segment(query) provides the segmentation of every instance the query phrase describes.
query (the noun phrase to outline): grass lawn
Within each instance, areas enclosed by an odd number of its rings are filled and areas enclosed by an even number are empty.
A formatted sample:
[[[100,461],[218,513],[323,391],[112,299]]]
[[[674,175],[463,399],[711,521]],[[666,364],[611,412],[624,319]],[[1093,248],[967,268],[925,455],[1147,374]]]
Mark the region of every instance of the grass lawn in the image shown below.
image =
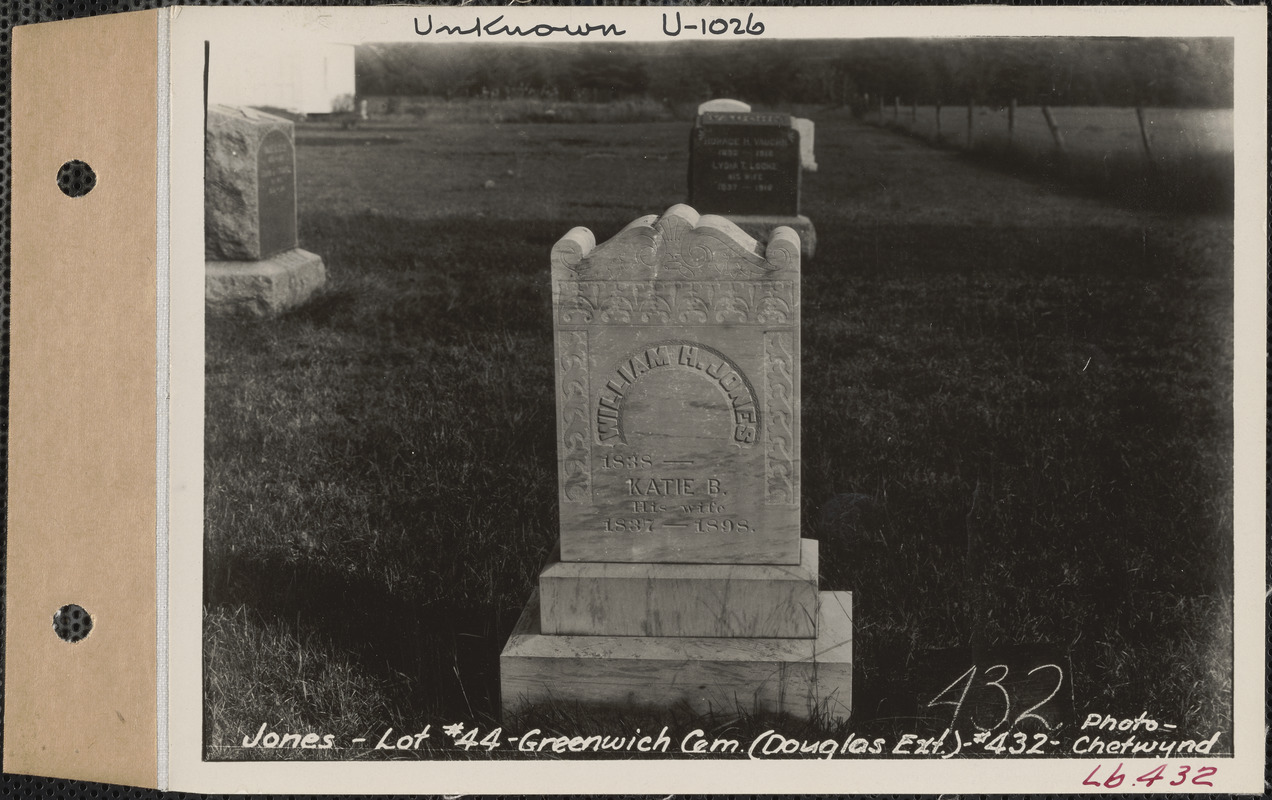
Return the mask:
[[[1202,739],[1231,726],[1232,564],[1232,223],[1229,215],[1181,215],[1119,207],[977,166],[963,157],[829,113],[816,118],[819,173],[804,175],[803,210],[817,225],[818,251],[803,279],[803,536],[820,539],[822,589],[854,591],[854,733],[892,737],[915,730],[914,705],[932,697],[913,666],[940,649],[988,653],[1019,645],[1063,653],[1075,714],[1152,715]],[[632,219],[684,200],[688,124],[431,124],[427,118],[343,129],[304,122],[296,130],[301,245],[325,258],[330,283],[311,304],[273,321],[208,320],[206,390],[205,733],[209,759],[260,755],[231,747],[260,727],[364,737],[463,720],[486,729],[499,724],[498,655],[557,536],[548,250],[571,226],[586,225],[603,241]],[[550,707],[508,725],[576,733],[661,725],[705,727],[675,708],[665,716]],[[741,713],[708,720],[708,731],[760,731],[772,721]],[[404,757],[463,757],[438,734]],[[302,757],[352,757],[372,751],[305,751]],[[782,731],[827,732],[787,720]],[[935,690],[968,668],[958,661]]]

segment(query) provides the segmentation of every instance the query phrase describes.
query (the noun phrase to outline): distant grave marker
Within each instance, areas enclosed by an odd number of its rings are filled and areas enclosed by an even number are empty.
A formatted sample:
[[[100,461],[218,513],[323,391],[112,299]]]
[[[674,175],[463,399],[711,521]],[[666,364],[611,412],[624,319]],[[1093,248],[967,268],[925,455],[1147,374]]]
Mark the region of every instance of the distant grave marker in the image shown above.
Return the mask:
[[[799,234],[804,256],[811,256],[815,250],[815,231],[811,222],[800,210],[801,166],[802,161],[800,133],[789,115],[776,113],[707,111],[698,115],[690,139],[689,203],[703,212],[724,216],[751,235],[764,240],[776,227],[790,227]]]
[[[847,717],[851,706],[851,594],[818,591],[817,542],[800,539],[800,242],[794,231],[779,227],[761,244],[726,219],[679,205],[662,215],[641,217],[599,247],[589,230],[575,227],[552,250],[556,377],[560,543],[501,657],[503,699],[508,710],[547,700],[654,705],[687,704],[699,710],[785,711],[801,716]]]
[[[710,112],[701,115],[694,129],[691,150],[690,203],[716,214],[794,216],[799,215],[800,162],[799,135],[791,126],[791,118],[784,114]]]
[[[751,106],[741,101],[727,98],[719,98],[706,101],[699,105],[697,111],[699,115],[710,112],[751,112]]]
[[[320,257],[297,247],[297,210],[293,122],[252,109],[213,105],[208,108],[205,150],[204,216],[205,220],[206,302],[209,313],[267,315],[300,305],[326,281],[325,268]]]
[[[815,157],[815,125],[812,120],[792,117],[792,126],[798,131],[800,138],[800,163],[803,170],[811,172],[816,172],[818,168]]]

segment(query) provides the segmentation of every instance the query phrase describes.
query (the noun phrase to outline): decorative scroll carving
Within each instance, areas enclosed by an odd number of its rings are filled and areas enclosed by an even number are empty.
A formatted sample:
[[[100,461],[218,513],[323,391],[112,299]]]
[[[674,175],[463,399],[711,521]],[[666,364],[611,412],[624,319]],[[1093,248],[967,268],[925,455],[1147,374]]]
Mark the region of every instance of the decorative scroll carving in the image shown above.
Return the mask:
[[[582,227],[576,227],[571,230],[554,245],[551,257],[552,269],[557,272],[578,271],[581,267],[582,260],[595,246],[595,239],[591,231]]]
[[[659,281],[581,281],[561,283],[557,319],[561,325],[604,324],[654,326],[671,323],[692,324],[782,325],[791,324],[795,318],[796,301],[793,281],[777,281],[761,283],[745,281],[713,282]]]
[[[798,269],[798,256],[792,259],[784,241],[760,244],[727,218],[711,215],[700,215],[687,205],[676,205],[660,217],[643,216],[599,246],[593,246],[594,239],[589,231],[578,227],[556,244],[553,254],[553,268],[562,279],[568,276],[580,279],[661,279],[666,280],[767,279],[787,269]]]
[[[561,414],[560,473],[562,496],[565,502],[582,504],[589,502],[591,494],[591,475],[590,471],[591,439],[588,421],[588,336],[586,331],[563,331],[559,333],[560,394],[558,406]]]
[[[765,413],[768,419],[765,454],[766,504],[795,505],[798,501],[797,477],[793,449],[793,354],[793,338],[790,332],[771,332],[764,335]]]

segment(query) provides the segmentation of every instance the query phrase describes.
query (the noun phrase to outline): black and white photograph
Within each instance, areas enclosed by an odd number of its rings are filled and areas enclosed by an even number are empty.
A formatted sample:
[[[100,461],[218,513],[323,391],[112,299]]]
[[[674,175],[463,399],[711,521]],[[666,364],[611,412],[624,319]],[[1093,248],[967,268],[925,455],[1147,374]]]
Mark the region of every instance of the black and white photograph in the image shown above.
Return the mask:
[[[250,17],[202,36],[203,268],[201,570],[173,589],[199,598],[199,742],[200,762],[638,762],[708,762],[723,770],[754,762],[880,763],[888,775],[971,760],[1017,768],[1021,789],[1213,791],[1240,751],[1237,574],[1244,554],[1262,559],[1263,522],[1238,524],[1237,308],[1242,296],[1239,217],[1237,40],[1192,26],[1036,31],[885,25],[855,29],[848,11],[717,8],[577,9],[422,8],[396,11],[391,24],[325,25],[320,15]],[[1061,780],[1028,783],[1043,765]]]

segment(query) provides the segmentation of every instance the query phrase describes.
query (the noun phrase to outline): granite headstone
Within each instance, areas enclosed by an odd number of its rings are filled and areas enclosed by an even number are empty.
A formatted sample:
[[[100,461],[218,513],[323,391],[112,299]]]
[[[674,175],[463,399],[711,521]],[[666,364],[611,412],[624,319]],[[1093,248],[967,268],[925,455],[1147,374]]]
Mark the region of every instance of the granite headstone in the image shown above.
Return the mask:
[[[278,130],[271,130],[263,137],[257,152],[258,226],[261,258],[294,248],[297,243],[296,220],[295,158],[291,139]]]
[[[791,118],[786,114],[768,113],[707,112],[699,116],[692,132],[690,155],[690,204],[705,213],[732,215],[794,216],[800,214],[800,157],[799,134],[791,125]]]
[[[254,109],[213,105],[209,107],[205,152],[205,253],[208,258],[220,260],[260,260],[297,246],[294,150],[294,126],[292,122]]]
[[[206,305],[210,313],[266,316],[300,305],[325,283],[326,269],[320,257],[298,247],[294,124],[288,120],[249,108],[214,105],[208,107],[205,146],[204,218],[205,228]]]

